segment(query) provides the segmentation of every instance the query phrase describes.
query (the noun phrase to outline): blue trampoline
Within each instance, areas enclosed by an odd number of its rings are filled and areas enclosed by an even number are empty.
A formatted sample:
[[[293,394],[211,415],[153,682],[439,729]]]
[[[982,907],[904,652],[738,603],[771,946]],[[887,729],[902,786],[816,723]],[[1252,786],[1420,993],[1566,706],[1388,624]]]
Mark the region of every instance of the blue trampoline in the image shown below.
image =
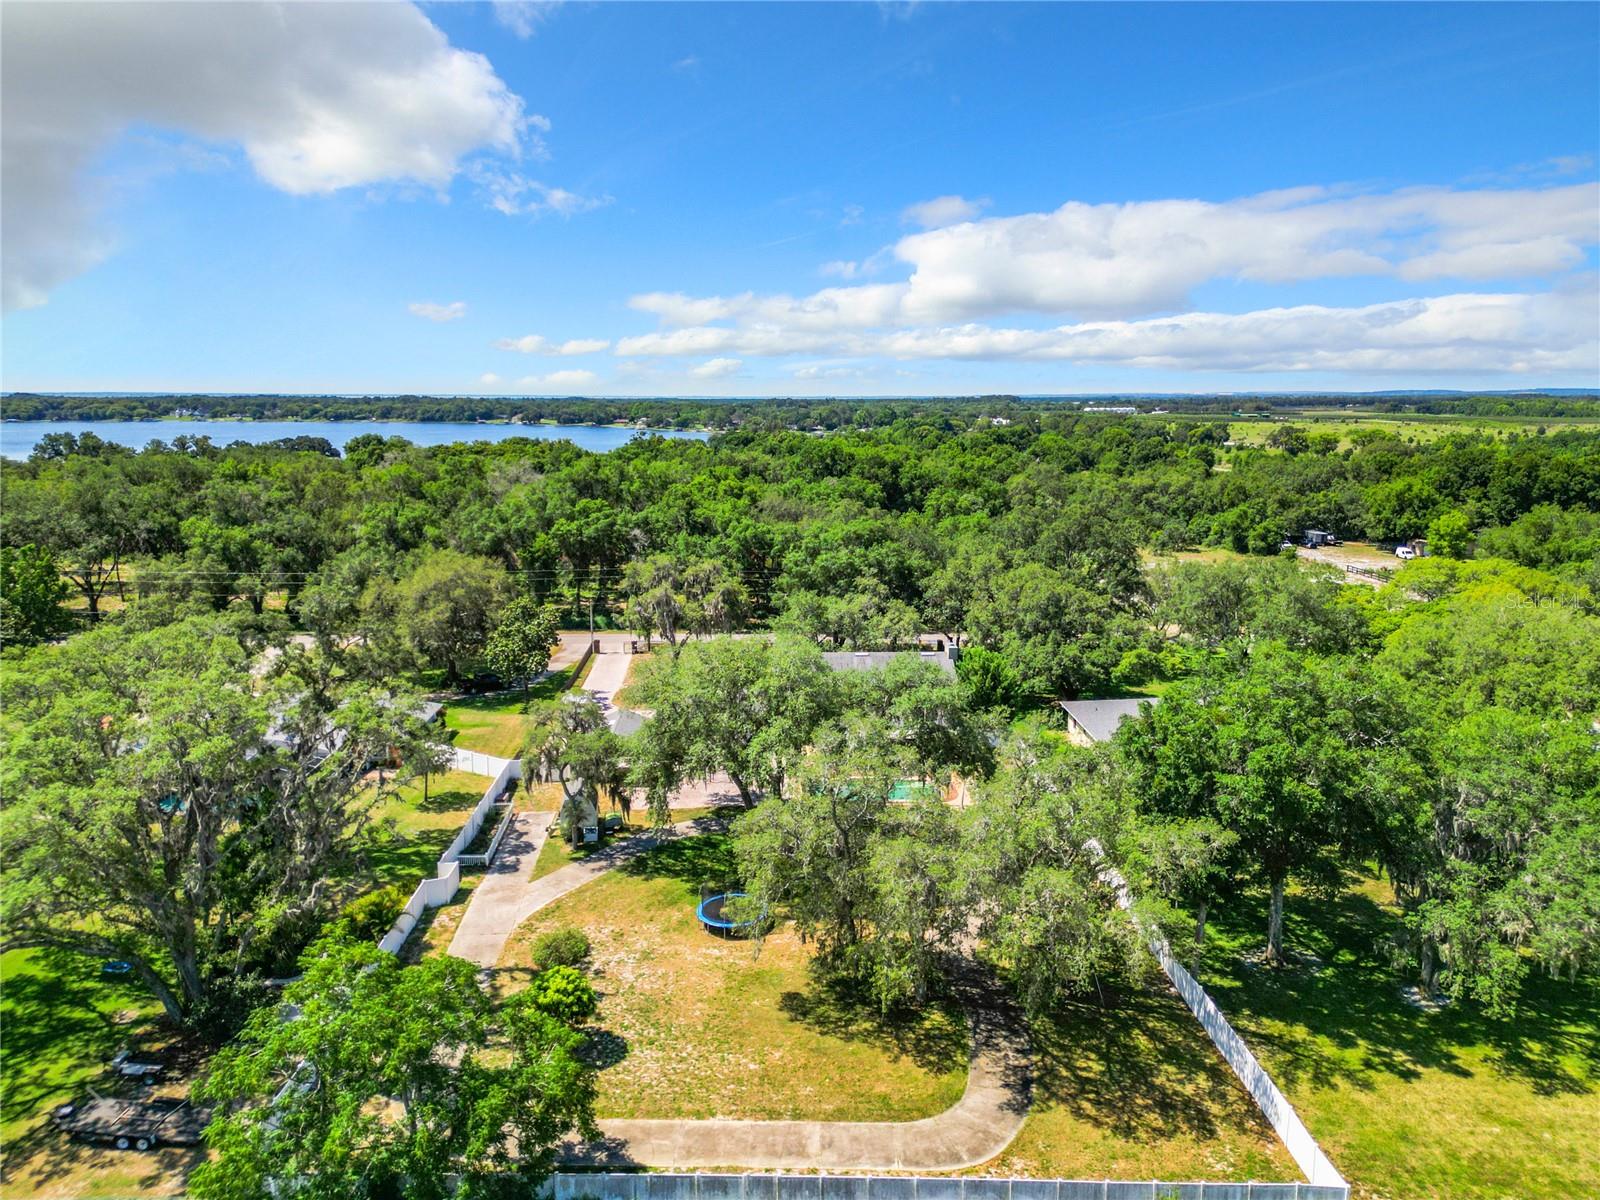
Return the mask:
[[[745,936],[753,932],[760,922],[754,917],[741,920],[731,919],[725,911],[727,901],[744,898],[745,894],[741,892],[722,892],[703,899],[698,906],[697,915],[706,931],[722,937]]]

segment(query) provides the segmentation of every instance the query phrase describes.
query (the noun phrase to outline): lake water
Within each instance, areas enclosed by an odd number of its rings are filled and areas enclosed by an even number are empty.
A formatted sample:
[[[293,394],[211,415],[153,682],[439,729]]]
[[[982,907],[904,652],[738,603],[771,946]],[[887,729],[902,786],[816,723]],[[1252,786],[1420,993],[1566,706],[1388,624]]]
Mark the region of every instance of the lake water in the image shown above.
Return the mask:
[[[165,419],[146,421],[32,421],[0,422],[0,456],[17,459],[26,458],[44,434],[51,432],[83,433],[90,431],[105,440],[139,450],[156,438],[170,443],[177,436],[209,437],[215,445],[224,446],[235,441],[262,443],[295,436],[322,437],[341,449],[354,437],[373,433],[386,437],[402,437],[417,445],[430,446],[469,441],[499,441],[514,437],[548,440],[568,439],[586,451],[605,452],[627,444],[639,431],[627,426],[482,424],[465,422],[351,421],[304,421]],[[699,432],[659,430],[661,436],[702,440],[710,435]]]

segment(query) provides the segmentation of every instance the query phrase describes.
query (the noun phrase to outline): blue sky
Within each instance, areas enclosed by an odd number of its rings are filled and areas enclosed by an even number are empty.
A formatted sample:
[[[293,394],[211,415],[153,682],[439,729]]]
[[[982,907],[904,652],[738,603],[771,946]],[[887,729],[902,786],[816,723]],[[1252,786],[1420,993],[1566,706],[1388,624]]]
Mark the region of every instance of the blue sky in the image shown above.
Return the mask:
[[[4,6],[4,385],[7,389],[767,395],[1593,386],[1599,383],[1600,7],[1593,5],[675,5],[121,5],[94,13],[71,3]]]

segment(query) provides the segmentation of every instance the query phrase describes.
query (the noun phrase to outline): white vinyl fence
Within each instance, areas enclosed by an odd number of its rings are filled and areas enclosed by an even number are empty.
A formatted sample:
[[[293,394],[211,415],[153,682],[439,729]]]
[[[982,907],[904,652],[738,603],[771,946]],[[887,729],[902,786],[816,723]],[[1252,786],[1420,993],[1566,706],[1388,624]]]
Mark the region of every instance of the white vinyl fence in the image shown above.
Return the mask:
[[[1260,1109],[1311,1184],[1348,1191],[1348,1185],[1309,1132],[1285,1096],[1198,981],[1177,961],[1159,928],[1142,926],[1153,954],[1172,983]],[[1131,896],[1125,880],[1113,867],[1105,865],[1101,875],[1116,891],[1120,906],[1132,912]],[[1099,858],[1101,847],[1092,841],[1086,847]]]
[[[1262,1183],[1047,1180],[968,1177],[832,1176],[753,1173],[743,1174],[575,1173],[555,1173],[541,1192],[545,1200],[1348,1200],[1348,1187],[1297,1183]]]
[[[380,948],[391,953],[398,953],[425,910],[446,904],[460,887],[460,870],[463,860],[471,865],[489,866],[509,826],[512,806],[508,805],[485,853],[467,856],[462,853],[476,838],[484,822],[496,814],[498,801],[512,780],[521,779],[520,760],[502,758],[453,748],[452,768],[492,776],[491,781],[461,830],[438,860],[436,877],[419,883],[392,927],[379,943]]]

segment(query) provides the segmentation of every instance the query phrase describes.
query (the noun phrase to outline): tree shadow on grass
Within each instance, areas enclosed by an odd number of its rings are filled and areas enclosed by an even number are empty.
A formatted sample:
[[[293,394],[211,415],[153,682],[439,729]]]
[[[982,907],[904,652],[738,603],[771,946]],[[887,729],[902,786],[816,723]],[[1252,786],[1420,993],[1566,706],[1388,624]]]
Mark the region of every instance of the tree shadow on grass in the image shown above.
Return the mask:
[[[669,838],[645,853],[625,863],[621,868],[624,873],[646,879],[672,879],[695,886],[703,884],[721,887],[732,884],[737,877],[731,837],[722,830],[720,819],[714,816],[699,819],[695,824],[705,826],[706,833]]]
[[[39,950],[25,969],[7,971],[3,984],[4,1037],[0,1055],[5,1081],[0,1119],[8,1123],[37,1113],[43,1104],[60,1099],[83,1073],[103,1065],[120,1048],[159,1028],[154,1016],[141,1014],[130,1021],[118,1021],[119,1014],[146,1009],[152,998],[127,977],[102,977],[100,960],[58,951]]]
[[[7,1124],[34,1118],[24,1129],[7,1138],[5,1176],[8,1184],[22,1179],[39,1188],[85,1169],[128,1166],[126,1153],[90,1148],[72,1141],[49,1121],[53,1106],[81,1096],[90,1085],[104,1094],[138,1096],[141,1090],[110,1077],[105,1066],[120,1047],[164,1053],[174,1078],[186,1078],[196,1070],[206,1051],[199,1042],[180,1036],[149,1010],[153,999],[129,978],[101,976],[99,960],[55,950],[38,950],[22,965],[8,966],[0,993],[4,1035],[0,1048],[0,1072],[4,1078],[0,1117]],[[201,1161],[195,1152],[161,1151],[140,1186],[153,1188]]]
[[[587,1040],[581,1052],[582,1059],[597,1070],[604,1070],[618,1065],[628,1056],[630,1049],[627,1039],[613,1031],[602,1028],[593,1028],[588,1031]]]
[[[1240,955],[1264,942],[1266,898],[1253,893],[1236,898],[1216,920],[1200,977],[1214,999],[1266,1061],[1281,1085],[1370,1089],[1379,1073],[1414,1080],[1424,1068],[1464,1077],[1475,1069],[1465,1054],[1487,1046],[1493,1069],[1543,1095],[1586,1094],[1600,1081],[1600,981],[1590,976],[1571,983],[1533,975],[1522,984],[1514,1017],[1493,1017],[1474,1001],[1461,1001],[1436,1011],[1423,1011],[1407,1002],[1390,954],[1398,918],[1366,894],[1348,889],[1335,896],[1292,894],[1286,906],[1286,944],[1308,956],[1305,965],[1279,970],[1252,966]]]
[[[844,1041],[869,1043],[897,1057],[908,1059],[927,1072],[940,1075],[966,1067],[970,1047],[966,1022],[950,1004],[932,1000],[919,1007],[897,1006],[885,1012],[867,989],[851,980],[816,976],[804,992],[788,991],[779,996],[779,1008],[784,1015],[816,1032]],[[934,1008],[946,1019],[930,1019]]]
[[[412,806],[420,813],[435,813],[471,811],[483,797],[482,791],[475,793],[459,789],[438,790],[434,788],[425,800],[419,796]]]
[[[1034,1019],[1029,1025],[1034,1051],[1035,1098],[1068,1111],[1076,1119],[1107,1129],[1122,1140],[1147,1141],[1184,1136],[1207,1140],[1226,1132],[1261,1133],[1263,1129],[1257,1112],[1186,1007],[1172,994],[1162,991],[1122,991],[1103,985],[1104,1004],[1095,997],[1059,1004],[1050,1014]]]

